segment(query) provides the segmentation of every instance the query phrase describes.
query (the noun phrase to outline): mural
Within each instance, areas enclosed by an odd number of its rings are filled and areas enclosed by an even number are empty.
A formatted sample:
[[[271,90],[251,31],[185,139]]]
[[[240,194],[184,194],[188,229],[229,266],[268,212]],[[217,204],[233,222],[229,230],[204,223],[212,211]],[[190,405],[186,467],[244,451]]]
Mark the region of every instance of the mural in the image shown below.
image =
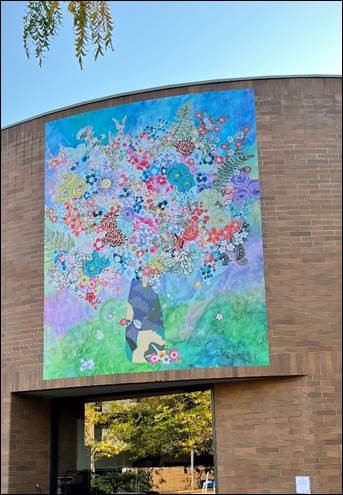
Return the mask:
[[[44,379],[108,374],[177,369],[258,366],[269,364],[264,285],[263,261],[254,103],[253,90],[246,89],[195,94],[137,102],[82,114],[46,123],[45,240],[45,310]]]

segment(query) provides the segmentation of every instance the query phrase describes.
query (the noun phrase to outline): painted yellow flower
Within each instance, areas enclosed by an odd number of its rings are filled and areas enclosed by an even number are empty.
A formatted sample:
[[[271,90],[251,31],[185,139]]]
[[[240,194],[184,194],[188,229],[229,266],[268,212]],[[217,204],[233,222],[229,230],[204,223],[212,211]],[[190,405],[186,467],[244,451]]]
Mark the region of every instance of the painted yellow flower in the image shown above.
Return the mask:
[[[87,189],[87,185],[84,179],[79,179],[73,183],[73,188],[72,186],[73,194],[74,196],[78,197],[82,197],[84,193],[85,193]]]
[[[83,274],[82,274],[79,279],[79,284],[83,286],[88,286],[89,281],[90,279],[87,275]]]
[[[112,183],[111,179],[107,178],[103,178],[105,179],[101,180],[100,184],[103,189],[109,189],[111,187]]]

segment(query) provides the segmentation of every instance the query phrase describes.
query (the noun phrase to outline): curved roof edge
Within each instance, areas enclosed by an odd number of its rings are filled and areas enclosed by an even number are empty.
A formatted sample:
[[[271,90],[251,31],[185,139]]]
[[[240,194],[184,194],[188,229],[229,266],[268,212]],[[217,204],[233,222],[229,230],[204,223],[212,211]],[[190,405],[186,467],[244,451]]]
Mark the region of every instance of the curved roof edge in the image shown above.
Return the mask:
[[[237,78],[229,78],[209,80],[189,82],[185,83],[167,85],[143,89],[124,92],[84,101],[62,107],[35,115],[35,116],[27,118],[9,125],[1,127],[1,131],[40,118],[59,112],[96,102],[105,101],[116,98],[156,91],[161,91],[166,89],[187,87],[191,86],[230,82],[261,80],[276,79],[288,79],[311,78],[342,78],[342,75],[312,74],[302,75],[286,75],[264,76],[247,77]]]

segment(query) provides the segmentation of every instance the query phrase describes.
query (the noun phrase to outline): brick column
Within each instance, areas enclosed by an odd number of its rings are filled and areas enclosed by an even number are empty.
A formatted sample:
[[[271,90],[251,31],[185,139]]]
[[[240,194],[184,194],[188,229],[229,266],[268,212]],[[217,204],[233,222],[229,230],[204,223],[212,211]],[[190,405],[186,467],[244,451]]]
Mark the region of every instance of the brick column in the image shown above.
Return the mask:
[[[8,462],[6,470],[2,478],[2,493],[28,494],[41,493],[45,494],[49,493],[50,475],[50,403],[46,400],[30,398],[11,393],[3,402],[6,416],[9,412],[9,420],[2,424],[2,439],[4,451],[4,463]],[[38,482],[42,492],[35,488]]]
[[[217,478],[217,492],[231,494],[250,493],[288,494],[295,493],[295,475],[306,475],[311,477],[311,492],[318,494],[342,493],[340,488],[339,419],[339,403],[335,399],[334,374],[330,381],[332,387],[330,399],[326,406],[326,410],[319,410],[315,402],[318,394],[322,388],[323,376],[279,378],[243,382],[215,384],[213,396]],[[330,370],[322,369],[323,374]]]

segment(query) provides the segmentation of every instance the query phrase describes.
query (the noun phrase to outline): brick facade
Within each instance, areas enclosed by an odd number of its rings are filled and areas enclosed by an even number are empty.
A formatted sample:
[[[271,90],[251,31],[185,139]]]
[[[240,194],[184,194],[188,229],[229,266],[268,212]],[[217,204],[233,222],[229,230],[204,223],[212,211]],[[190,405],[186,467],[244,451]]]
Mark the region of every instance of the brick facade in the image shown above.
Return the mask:
[[[39,479],[43,493],[48,493],[50,446],[50,404],[48,400],[23,396],[22,392],[39,391],[64,393],[62,389],[88,387],[96,392],[98,386],[124,386],[131,384],[181,382],[185,380],[207,380],[214,385],[214,410],[216,439],[218,488],[221,493],[295,493],[294,475],[311,475],[312,493],[340,493],[340,441],[341,229],[341,81],[337,78],[302,77],[214,83],[154,91],[95,102],[34,119],[2,131],[2,381],[2,493],[32,493],[33,484]],[[267,306],[271,361],[271,367],[179,371],[42,381],[43,343],[43,264],[44,122],[99,108],[140,100],[194,92],[253,87],[255,91],[262,211]]]

